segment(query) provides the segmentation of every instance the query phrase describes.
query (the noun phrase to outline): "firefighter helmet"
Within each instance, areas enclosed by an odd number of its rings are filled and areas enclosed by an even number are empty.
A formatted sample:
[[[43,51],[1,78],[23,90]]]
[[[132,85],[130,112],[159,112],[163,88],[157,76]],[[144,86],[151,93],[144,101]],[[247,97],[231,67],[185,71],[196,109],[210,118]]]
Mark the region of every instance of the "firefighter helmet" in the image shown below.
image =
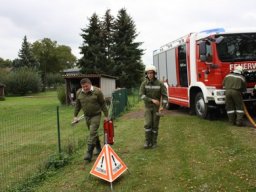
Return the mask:
[[[149,71],[155,71],[153,72],[157,73],[156,68],[155,66],[151,65],[147,65],[145,69],[145,73],[147,73]]]
[[[239,65],[240,66],[236,66],[233,72],[235,73],[242,74],[243,70],[243,67]]]

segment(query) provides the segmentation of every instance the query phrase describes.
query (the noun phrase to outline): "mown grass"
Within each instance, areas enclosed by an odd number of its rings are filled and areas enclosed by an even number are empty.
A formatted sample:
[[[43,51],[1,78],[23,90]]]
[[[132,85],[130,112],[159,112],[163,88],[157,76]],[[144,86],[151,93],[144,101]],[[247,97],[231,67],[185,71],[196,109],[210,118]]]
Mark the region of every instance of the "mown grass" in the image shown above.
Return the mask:
[[[6,97],[6,100],[0,102],[0,165],[0,191],[5,191],[25,182],[27,178],[37,175],[40,171],[44,169],[50,157],[58,152],[57,123],[57,106],[60,105],[55,92],[52,91],[31,96],[23,97]],[[72,141],[74,146],[79,143],[79,139],[85,141],[84,134],[85,129],[73,129],[70,125],[73,115],[73,107],[61,106],[59,107],[62,151],[63,149],[63,152]]]
[[[124,115],[115,122],[115,143],[112,147],[115,151],[128,167],[129,172],[122,174],[117,180],[113,182],[114,190],[118,192],[159,192],[166,191],[170,192],[191,191],[256,191],[256,141],[255,139],[256,133],[254,129],[248,127],[240,128],[234,126],[230,126],[227,121],[211,121],[199,119],[198,117],[187,115],[173,114],[164,116],[161,120],[158,142],[159,144],[156,149],[143,149],[144,138],[143,115],[137,112],[133,115]],[[84,149],[77,151],[71,164],[57,171],[55,175],[47,179],[33,190],[38,192],[57,191],[76,192],[74,191],[102,192],[110,191],[110,184],[89,174],[94,162],[84,164],[83,159]],[[138,111],[142,111],[142,105],[140,104],[130,112]]]

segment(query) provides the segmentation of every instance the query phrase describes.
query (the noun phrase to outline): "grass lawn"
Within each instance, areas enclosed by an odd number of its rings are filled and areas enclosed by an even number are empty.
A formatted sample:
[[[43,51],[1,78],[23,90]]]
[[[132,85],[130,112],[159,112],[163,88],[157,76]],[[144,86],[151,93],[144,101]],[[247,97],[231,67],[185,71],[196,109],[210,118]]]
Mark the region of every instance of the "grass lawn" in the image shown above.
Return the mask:
[[[24,183],[24,178],[35,175],[43,168],[50,157],[58,152],[57,121],[57,106],[60,105],[57,97],[56,92],[52,91],[24,97],[6,97],[6,101],[0,101],[0,191],[5,191],[20,183]],[[73,107],[61,106],[59,108],[60,120],[61,138],[62,150],[71,143],[69,142],[78,142],[78,139],[84,139],[85,129],[75,129],[71,128],[70,123],[73,117]],[[81,124],[77,127],[83,127]]]
[[[230,126],[227,121],[216,121],[202,120],[195,116],[176,114],[168,114],[161,118],[158,142],[158,147],[155,149],[143,149],[144,137],[142,104],[140,102],[133,110],[119,118],[115,123],[115,143],[112,147],[115,151],[128,167],[129,171],[121,175],[117,180],[113,182],[114,191],[121,192],[156,192],[205,191],[215,192],[220,191],[256,191],[256,142],[255,138],[256,134],[255,129],[247,127],[239,128],[234,126]],[[77,192],[81,191],[92,192],[103,192],[110,191],[110,184],[89,174],[96,157],[89,163],[84,164],[83,157],[85,149],[80,149],[74,156],[74,158],[69,165],[56,171],[54,175],[49,177],[43,182],[33,189],[33,191],[42,192],[54,191],[63,192]]]

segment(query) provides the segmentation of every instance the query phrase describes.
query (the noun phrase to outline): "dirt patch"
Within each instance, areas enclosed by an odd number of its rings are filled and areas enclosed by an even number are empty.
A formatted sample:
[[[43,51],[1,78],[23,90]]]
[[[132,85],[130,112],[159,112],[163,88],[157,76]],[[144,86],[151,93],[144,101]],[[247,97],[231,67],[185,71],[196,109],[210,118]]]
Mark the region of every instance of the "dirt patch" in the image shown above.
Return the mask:
[[[142,109],[137,110],[139,111],[134,111],[127,113],[122,116],[122,118],[127,119],[137,119],[145,117],[144,116],[144,110]]]
[[[165,116],[174,115],[189,115],[189,109],[185,108],[181,108],[177,110],[163,110],[162,114]],[[124,119],[135,119],[144,118],[144,109],[139,109],[138,111],[134,111],[127,113],[124,115],[123,116]]]

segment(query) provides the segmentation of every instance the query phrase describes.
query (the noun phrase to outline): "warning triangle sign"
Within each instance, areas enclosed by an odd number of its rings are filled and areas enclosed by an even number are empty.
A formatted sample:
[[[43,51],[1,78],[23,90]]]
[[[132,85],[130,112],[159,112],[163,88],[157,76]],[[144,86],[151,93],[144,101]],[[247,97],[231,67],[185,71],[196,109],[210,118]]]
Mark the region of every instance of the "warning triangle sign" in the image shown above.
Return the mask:
[[[127,170],[127,167],[120,158],[108,144],[105,144],[105,145],[102,150],[95,162],[90,172],[90,174],[105,180],[109,182],[112,182],[117,178],[126,170]]]

